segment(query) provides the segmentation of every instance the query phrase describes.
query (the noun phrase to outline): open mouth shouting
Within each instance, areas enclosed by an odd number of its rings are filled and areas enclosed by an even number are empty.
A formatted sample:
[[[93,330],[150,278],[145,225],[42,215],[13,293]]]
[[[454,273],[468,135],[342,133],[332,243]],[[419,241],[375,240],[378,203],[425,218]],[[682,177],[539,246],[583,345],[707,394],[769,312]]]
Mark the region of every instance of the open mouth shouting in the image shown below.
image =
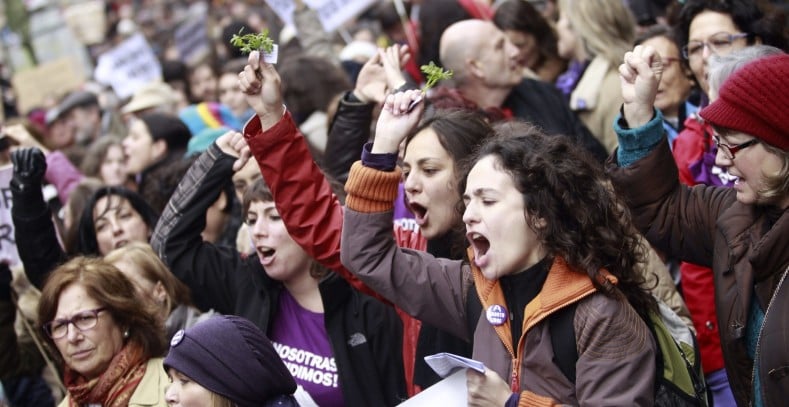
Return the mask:
[[[276,250],[272,248],[264,246],[258,246],[257,250],[262,266],[268,266],[274,261],[275,257]]]
[[[409,208],[414,215],[416,223],[421,227],[427,222],[427,208],[417,203],[409,202]]]
[[[484,236],[477,232],[467,232],[467,238],[471,246],[474,253],[474,261],[475,265],[482,269],[489,264],[489,257],[487,256],[490,248],[490,241]]]

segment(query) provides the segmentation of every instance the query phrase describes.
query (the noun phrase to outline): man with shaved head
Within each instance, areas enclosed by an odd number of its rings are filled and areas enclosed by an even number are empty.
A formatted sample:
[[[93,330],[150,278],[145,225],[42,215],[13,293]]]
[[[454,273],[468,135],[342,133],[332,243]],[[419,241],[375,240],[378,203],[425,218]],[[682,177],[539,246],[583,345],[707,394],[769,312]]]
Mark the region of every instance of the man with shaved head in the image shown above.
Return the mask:
[[[518,50],[492,22],[481,20],[463,20],[449,26],[442,35],[440,45],[440,56],[443,67],[452,70],[456,90],[464,100],[461,106],[468,107],[472,105],[486,112],[494,119],[518,118],[539,126],[548,134],[563,134],[578,142],[602,162],[607,156],[605,149],[574,114],[560,94],[551,84],[523,77],[521,63],[518,59]],[[445,92],[437,92],[437,97],[431,100],[436,107],[448,107],[456,101],[449,102],[444,98]]]

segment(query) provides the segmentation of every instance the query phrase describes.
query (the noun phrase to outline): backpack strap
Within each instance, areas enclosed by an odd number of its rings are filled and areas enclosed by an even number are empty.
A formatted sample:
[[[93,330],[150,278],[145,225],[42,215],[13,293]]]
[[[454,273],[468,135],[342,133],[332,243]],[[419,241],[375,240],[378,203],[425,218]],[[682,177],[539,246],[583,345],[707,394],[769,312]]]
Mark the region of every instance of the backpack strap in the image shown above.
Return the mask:
[[[576,302],[552,314],[548,320],[552,348],[554,354],[553,361],[572,384],[576,382],[576,363],[579,357],[577,349],[577,344],[573,321],[577,305]]]
[[[473,344],[475,330],[482,311],[482,305],[476,290],[475,285],[471,285],[468,290],[466,301],[466,313],[468,334],[469,342]]]

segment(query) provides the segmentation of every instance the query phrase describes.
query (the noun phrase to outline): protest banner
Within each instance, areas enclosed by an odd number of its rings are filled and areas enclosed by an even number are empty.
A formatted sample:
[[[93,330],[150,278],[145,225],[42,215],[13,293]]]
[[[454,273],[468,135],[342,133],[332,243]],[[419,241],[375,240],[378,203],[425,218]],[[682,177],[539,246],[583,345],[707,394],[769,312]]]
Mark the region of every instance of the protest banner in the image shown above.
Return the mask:
[[[111,50],[100,55],[94,74],[95,79],[100,83],[111,86],[119,98],[124,99],[131,96],[139,87],[156,80],[160,80],[162,76],[161,65],[142,34],[135,34]]]
[[[12,84],[17,100],[17,108],[21,114],[27,114],[32,108],[41,106],[46,99],[56,99],[65,94],[82,86],[85,80],[78,62],[71,58],[61,58],[54,61],[44,63],[33,68],[18,72],[12,77]]]
[[[325,32],[332,32],[348,21],[352,19],[376,2],[376,0],[303,0],[308,7],[317,11],[319,19]],[[283,21],[287,25],[291,25],[293,21],[293,12],[295,7],[293,0],[265,0],[269,6]]]

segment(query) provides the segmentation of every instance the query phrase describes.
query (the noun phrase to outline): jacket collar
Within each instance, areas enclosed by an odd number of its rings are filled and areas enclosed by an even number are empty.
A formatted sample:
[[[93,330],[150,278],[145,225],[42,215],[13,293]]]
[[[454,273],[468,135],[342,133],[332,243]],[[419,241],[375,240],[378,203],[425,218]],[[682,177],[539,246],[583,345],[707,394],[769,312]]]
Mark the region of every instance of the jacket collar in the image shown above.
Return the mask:
[[[532,327],[552,313],[585,297],[597,291],[590,277],[584,273],[572,269],[562,257],[556,256],[540,293],[525,307],[523,325],[523,335]],[[507,303],[498,280],[494,281],[487,280],[473,261],[473,252],[469,247],[468,254],[477,293],[483,307],[483,311],[492,305],[503,305]],[[493,327],[501,340],[515,357],[515,352],[511,345],[511,329],[509,319],[506,319],[504,323]],[[617,279],[606,271],[601,269],[602,278],[606,279],[615,284]]]

